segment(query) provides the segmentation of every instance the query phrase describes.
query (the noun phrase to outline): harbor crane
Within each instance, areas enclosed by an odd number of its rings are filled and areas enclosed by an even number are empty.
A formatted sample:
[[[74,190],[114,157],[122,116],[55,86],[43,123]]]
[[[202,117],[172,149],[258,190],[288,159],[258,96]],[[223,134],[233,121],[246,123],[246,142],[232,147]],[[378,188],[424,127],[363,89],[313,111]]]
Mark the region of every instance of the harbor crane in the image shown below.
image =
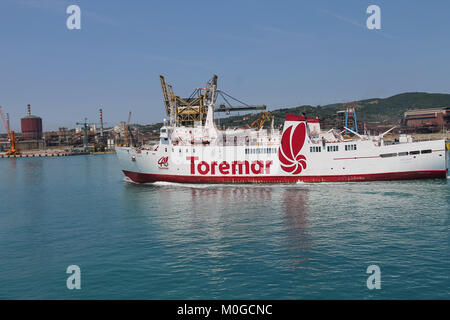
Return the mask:
[[[131,146],[135,143],[135,139],[133,134],[131,130],[130,124],[132,112],[130,111],[129,110],[128,119],[128,120],[125,126],[124,131],[124,144],[127,146]]]
[[[229,115],[231,111],[265,110],[266,110],[266,105],[261,105],[255,106],[249,105],[233,97],[224,91],[217,89],[218,77],[216,74],[206,83],[206,88],[198,88],[187,98],[181,98],[174,94],[172,86],[166,82],[164,77],[160,75],[160,80],[163,93],[165,107],[167,116],[169,116],[174,123],[175,126],[192,126],[197,122],[202,122],[206,117],[208,109],[208,105],[215,105],[216,99],[220,97],[226,102],[214,108],[214,112],[224,112]],[[229,100],[232,100],[242,105],[240,106],[232,106]]]
[[[20,154],[19,150],[16,145],[16,140],[15,133],[12,129],[11,131],[9,125],[9,121],[7,121],[5,117],[1,105],[0,108],[0,113],[3,123],[5,127],[6,133],[7,133],[10,144],[10,147],[7,152],[6,155],[15,155]]]
[[[257,119],[253,121],[250,125],[251,128],[257,128],[258,130],[261,129],[266,121],[269,121],[274,118],[273,117],[269,112],[265,111],[263,111]]]
[[[88,149],[88,132],[89,126],[94,125],[98,125],[98,123],[88,123],[87,121],[87,117],[86,119],[85,117],[84,122],[77,122],[76,125],[84,126],[83,127],[83,147],[84,151],[87,151]]]
[[[105,148],[105,139],[104,132],[107,131],[111,131],[109,130],[104,130],[104,124],[108,123],[103,121],[103,112],[102,108],[99,109],[100,123],[88,123],[86,118],[85,117],[84,122],[77,122],[76,125],[84,126],[83,127],[83,145],[84,151],[87,151],[88,147],[88,132],[89,126],[95,125],[95,126],[99,125],[100,129],[100,136],[96,138],[97,145],[94,145],[95,150],[99,150],[103,151]]]

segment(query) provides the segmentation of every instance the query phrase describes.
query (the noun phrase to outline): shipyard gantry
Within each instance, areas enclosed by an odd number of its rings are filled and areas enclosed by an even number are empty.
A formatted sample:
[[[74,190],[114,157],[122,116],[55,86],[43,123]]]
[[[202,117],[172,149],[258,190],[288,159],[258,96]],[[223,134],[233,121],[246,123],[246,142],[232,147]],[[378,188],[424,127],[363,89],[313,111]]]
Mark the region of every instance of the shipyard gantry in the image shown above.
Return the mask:
[[[214,113],[223,112],[229,115],[231,111],[243,111],[266,110],[266,105],[249,105],[235,98],[224,91],[217,88],[218,76],[214,74],[211,79],[207,81],[205,88],[196,88],[188,98],[181,98],[174,93],[172,85],[168,84],[165,80],[164,76],[159,75],[163,94],[166,115],[171,118],[175,126],[187,126],[191,127],[198,123],[204,123],[208,110],[207,106],[210,104],[215,105],[219,95],[225,102],[214,108]],[[239,106],[233,106],[230,101],[236,102],[240,104]]]

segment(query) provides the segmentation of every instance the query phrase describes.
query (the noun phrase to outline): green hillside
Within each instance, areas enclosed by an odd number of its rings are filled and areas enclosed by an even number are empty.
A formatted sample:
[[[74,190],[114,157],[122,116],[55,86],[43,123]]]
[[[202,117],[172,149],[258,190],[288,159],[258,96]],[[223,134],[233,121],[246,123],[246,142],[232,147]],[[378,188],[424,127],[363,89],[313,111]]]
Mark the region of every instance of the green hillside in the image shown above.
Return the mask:
[[[403,116],[404,112],[411,109],[432,108],[450,106],[450,94],[429,93],[419,92],[404,93],[385,98],[375,98],[357,101],[354,102],[358,120],[360,123],[365,122],[389,124],[398,123]],[[334,126],[337,120],[336,115],[337,112],[346,108],[342,103],[336,103],[323,106],[314,106],[306,105],[295,107],[269,110],[275,117],[275,126],[280,127],[284,121],[286,114],[303,115],[314,118],[318,117],[325,126]],[[252,114],[241,114],[218,119],[217,122],[222,127],[242,127],[253,122],[258,116],[257,112]],[[153,130],[157,130],[162,126],[161,122],[153,125],[142,126],[140,132],[148,132]]]
[[[404,112],[411,109],[432,108],[450,106],[450,94],[440,94],[416,92],[414,93],[404,93],[386,98],[375,98],[357,101],[354,102],[357,115],[358,121],[363,122],[398,123],[403,116]],[[333,126],[336,122],[336,115],[337,111],[344,110],[345,106],[341,103],[336,104],[331,104],[323,106],[313,106],[307,105],[290,108],[285,108],[270,111],[275,117],[275,126],[281,125],[284,121],[286,114],[303,115],[314,118],[317,117],[326,125]],[[228,127],[231,126],[241,126],[251,122],[259,116],[256,114],[243,116],[233,116],[226,119],[220,119],[220,125]],[[244,117],[248,117],[248,120],[243,120]]]

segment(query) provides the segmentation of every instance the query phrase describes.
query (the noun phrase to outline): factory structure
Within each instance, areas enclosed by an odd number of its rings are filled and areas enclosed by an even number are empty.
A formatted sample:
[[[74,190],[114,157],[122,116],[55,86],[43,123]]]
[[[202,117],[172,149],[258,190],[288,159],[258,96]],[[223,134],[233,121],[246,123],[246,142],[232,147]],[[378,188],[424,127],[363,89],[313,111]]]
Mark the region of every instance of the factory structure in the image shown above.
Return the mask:
[[[450,107],[440,107],[442,108],[425,109],[421,109],[409,110],[405,112],[402,121],[402,126],[410,131],[426,133],[431,133],[436,132],[445,131],[450,129]]]
[[[336,127],[342,130],[347,136],[349,133],[349,129],[358,133],[365,132],[366,130],[382,132],[393,124],[397,124],[397,125],[393,132],[398,133],[414,133],[418,134],[443,133],[450,131],[450,107],[444,107],[406,110],[401,119],[393,119],[394,121],[388,123],[362,122],[358,122],[355,110],[356,103],[352,102],[344,104],[342,110],[336,112]]]
[[[43,149],[45,145],[43,138],[42,118],[31,114],[31,107],[29,103],[27,106],[27,115],[21,119],[21,133],[20,140],[17,141],[17,146],[19,150],[30,150]]]
[[[133,144],[139,142],[144,143],[152,139],[152,134],[146,133],[139,133],[137,129],[130,124],[131,112],[129,113],[128,122],[123,121],[119,125],[110,127],[104,127],[102,107],[99,110],[99,122],[92,123],[86,118],[81,121],[74,123],[75,128],[70,129],[65,127],[61,127],[54,131],[43,132],[43,118],[33,114],[29,103],[26,108],[26,115],[20,119],[21,128],[21,132],[17,133],[11,130],[10,124],[9,113],[4,113],[0,106],[0,112],[6,134],[0,134],[0,153],[10,156],[28,154],[33,152],[37,153],[57,151],[66,154],[79,154],[91,152],[108,152],[114,150],[116,144],[127,145]]]

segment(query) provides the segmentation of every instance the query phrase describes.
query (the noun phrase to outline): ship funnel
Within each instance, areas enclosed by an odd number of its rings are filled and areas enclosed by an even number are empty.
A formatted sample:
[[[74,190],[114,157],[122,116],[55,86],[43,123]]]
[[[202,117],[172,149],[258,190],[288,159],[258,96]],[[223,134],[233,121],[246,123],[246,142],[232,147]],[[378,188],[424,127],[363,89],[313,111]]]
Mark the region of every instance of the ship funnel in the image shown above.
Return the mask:
[[[306,117],[287,114],[285,119],[282,136],[281,145],[282,149],[287,148],[287,144],[291,146],[296,145],[301,149],[303,145],[309,138],[309,134],[310,134],[307,122],[308,119]]]
[[[288,114],[287,114],[285,118],[284,126],[283,129],[283,133],[292,126],[296,127],[298,125],[302,123],[306,128],[306,123],[307,119],[303,116],[299,116]]]

